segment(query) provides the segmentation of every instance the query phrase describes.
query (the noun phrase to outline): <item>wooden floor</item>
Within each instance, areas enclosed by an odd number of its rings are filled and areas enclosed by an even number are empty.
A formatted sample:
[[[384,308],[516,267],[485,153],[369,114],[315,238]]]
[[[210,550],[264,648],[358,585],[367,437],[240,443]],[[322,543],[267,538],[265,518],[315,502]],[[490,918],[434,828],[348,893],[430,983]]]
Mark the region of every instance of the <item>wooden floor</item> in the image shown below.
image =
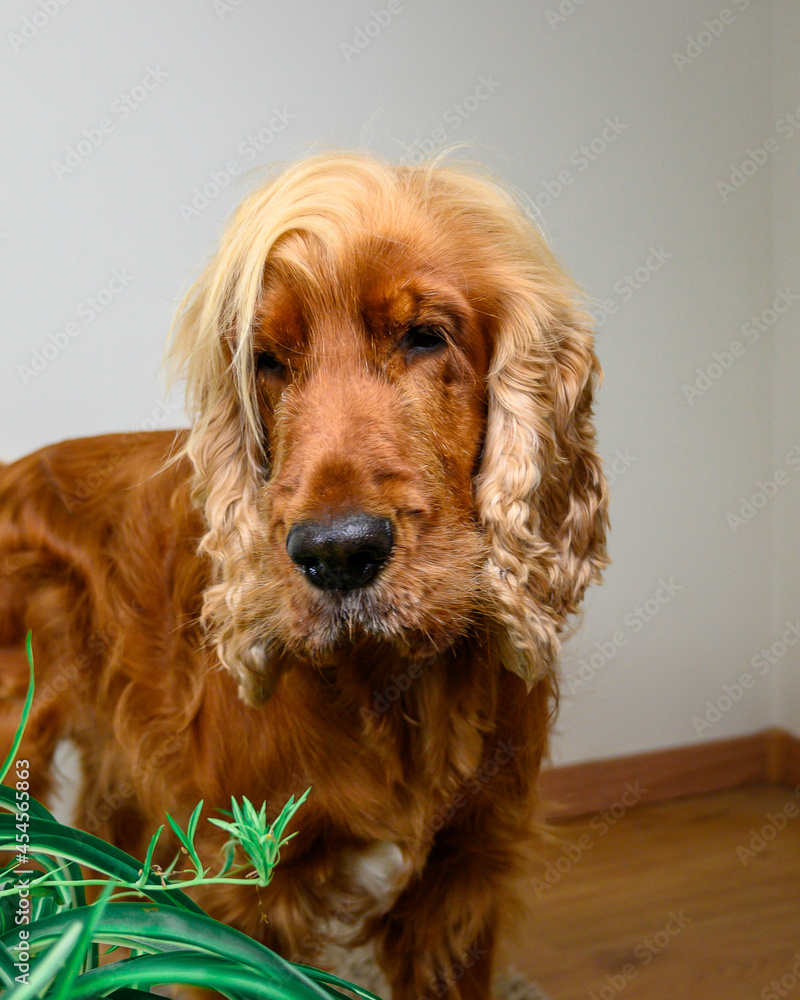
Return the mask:
[[[755,786],[659,804],[614,808],[616,816],[600,814],[557,827],[561,841],[549,848],[540,878],[530,883],[533,918],[525,928],[523,944],[508,949],[508,959],[557,1000],[748,1000],[800,999],[800,796],[785,787]],[[762,831],[764,840],[752,839],[754,831]]]

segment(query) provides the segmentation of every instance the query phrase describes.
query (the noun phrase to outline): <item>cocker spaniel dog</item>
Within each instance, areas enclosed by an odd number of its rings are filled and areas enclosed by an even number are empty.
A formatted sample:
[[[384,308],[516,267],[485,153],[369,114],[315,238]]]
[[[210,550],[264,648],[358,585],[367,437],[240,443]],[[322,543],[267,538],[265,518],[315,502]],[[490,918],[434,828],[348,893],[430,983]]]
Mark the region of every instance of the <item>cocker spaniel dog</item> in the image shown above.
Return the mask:
[[[218,251],[179,309],[173,347],[175,366],[187,380],[191,430],[112,435],[55,444],[0,470],[0,691],[6,743],[18,721],[27,681],[24,639],[32,629],[39,690],[21,754],[31,760],[32,793],[47,800],[56,744],[69,738],[79,751],[82,774],[76,822],[139,857],[167,811],[184,823],[200,798],[213,815],[243,794],[277,812],[289,795],[312,789],[271,886],[197,892],[208,911],[291,957],[324,966],[334,945],[370,941],[395,999],[488,997],[497,926],[524,871],[536,815],[536,779],[553,711],[559,635],[605,564],[606,492],[591,421],[592,394],[599,373],[587,316],[578,310],[574,289],[538,233],[503,187],[472,169],[435,163],[393,166],[362,154],[325,154],[297,163],[243,201]],[[202,857],[212,864],[226,835],[203,823]],[[179,845],[164,839],[164,866]]]

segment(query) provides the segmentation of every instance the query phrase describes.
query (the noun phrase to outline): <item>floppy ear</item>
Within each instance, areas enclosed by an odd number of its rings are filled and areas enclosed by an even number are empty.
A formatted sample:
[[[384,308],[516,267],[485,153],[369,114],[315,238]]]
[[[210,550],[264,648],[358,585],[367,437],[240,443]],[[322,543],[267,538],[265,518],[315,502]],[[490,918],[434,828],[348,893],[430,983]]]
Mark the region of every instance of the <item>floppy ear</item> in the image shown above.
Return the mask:
[[[598,581],[606,563],[607,493],[591,420],[593,391],[601,372],[594,353],[589,318],[576,310],[566,278],[551,259],[544,282],[515,296],[502,321],[488,382],[489,410],[483,462],[476,489],[477,506],[489,541],[486,570],[494,600],[494,614],[502,629],[498,638],[502,663],[531,685],[548,672],[560,651],[560,635],[568,615],[576,612],[587,584]]]
[[[258,562],[259,532],[263,530],[257,503],[265,474],[266,456],[255,409],[250,334],[260,295],[264,261],[253,253],[249,261],[239,219],[250,202],[246,202],[225,237],[220,250],[184,298],[177,312],[170,354],[174,379],[179,375],[186,377],[188,407],[194,419],[183,450],[194,468],[192,497],[205,516],[206,528],[198,549],[209,557],[214,572],[203,596],[201,619],[221,661],[238,682],[240,696],[249,704],[258,704],[271,694],[278,677],[269,639],[263,635],[250,598],[264,577]]]

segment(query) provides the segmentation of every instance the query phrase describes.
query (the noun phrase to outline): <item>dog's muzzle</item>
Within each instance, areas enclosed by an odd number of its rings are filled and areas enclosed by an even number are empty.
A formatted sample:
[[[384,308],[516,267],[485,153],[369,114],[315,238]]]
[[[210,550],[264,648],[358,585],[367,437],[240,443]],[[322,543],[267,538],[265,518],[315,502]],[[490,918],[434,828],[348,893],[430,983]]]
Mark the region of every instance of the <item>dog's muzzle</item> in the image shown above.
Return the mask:
[[[328,521],[305,521],[294,525],[287,534],[286,547],[289,557],[301,570],[311,584],[322,590],[349,591],[364,587],[376,578],[391,554],[394,540],[391,522],[386,518],[373,516],[363,513],[356,513]]]

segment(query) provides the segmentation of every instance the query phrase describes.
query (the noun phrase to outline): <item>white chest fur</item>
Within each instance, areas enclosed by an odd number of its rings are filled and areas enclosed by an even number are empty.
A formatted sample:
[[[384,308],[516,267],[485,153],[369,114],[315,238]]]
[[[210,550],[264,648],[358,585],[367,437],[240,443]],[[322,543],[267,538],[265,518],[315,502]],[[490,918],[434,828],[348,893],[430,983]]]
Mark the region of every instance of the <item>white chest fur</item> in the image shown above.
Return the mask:
[[[336,874],[329,887],[329,915],[320,928],[321,933],[333,943],[345,943],[359,932],[365,919],[382,915],[389,911],[409,881],[412,865],[410,859],[397,843],[389,841],[376,841],[360,849],[348,849],[342,852]]]

